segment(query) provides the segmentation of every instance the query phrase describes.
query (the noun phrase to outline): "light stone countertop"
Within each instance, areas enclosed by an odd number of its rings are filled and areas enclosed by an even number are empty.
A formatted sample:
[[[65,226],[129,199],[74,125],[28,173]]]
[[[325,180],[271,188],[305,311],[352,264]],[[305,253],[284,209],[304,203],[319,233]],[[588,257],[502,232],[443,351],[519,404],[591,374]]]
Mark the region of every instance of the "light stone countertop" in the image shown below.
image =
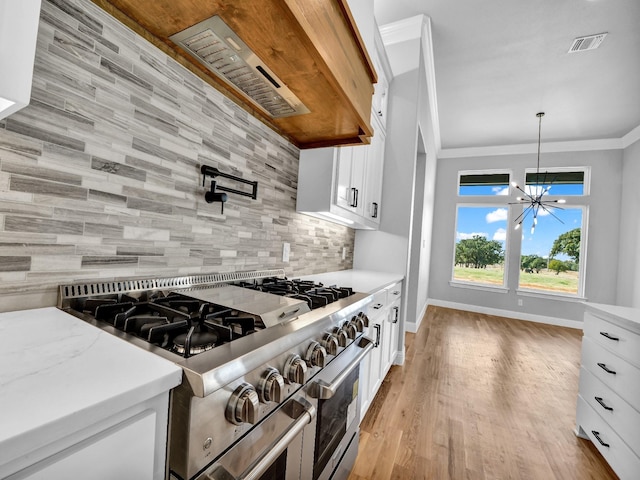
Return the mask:
[[[614,305],[591,303],[587,302],[585,305],[587,311],[591,311],[607,319],[608,319],[622,327],[640,333],[640,309]]]
[[[132,406],[168,391],[181,383],[182,370],[175,364],[132,345],[54,307],[4,313],[0,314],[0,478],[8,473],[3,466],[59,439],[105,419]]]
[[[404,279],[403,275],[383,272],[379,272],[364,270],[345,270],[339,271],[296,277],[304,280],[310,280],[320,282],[327,286],[336,285],[340,287],[349,287],[353,288],[354,292],[367,293],[371,294]]]

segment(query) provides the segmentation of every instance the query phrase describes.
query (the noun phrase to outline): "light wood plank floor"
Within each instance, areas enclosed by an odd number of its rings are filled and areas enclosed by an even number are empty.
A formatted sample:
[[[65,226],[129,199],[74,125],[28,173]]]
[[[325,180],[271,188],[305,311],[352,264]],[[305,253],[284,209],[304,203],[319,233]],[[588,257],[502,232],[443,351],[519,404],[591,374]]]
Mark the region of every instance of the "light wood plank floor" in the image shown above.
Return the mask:
[[[582,331],[437,307],[429,307],[418,333],[406,335],[406,361],[404,366],[393,366],[362,423],[359,456],[348,480],[376,479],[561,480],[608,480],[617,478],[591,443],[574,435]]]

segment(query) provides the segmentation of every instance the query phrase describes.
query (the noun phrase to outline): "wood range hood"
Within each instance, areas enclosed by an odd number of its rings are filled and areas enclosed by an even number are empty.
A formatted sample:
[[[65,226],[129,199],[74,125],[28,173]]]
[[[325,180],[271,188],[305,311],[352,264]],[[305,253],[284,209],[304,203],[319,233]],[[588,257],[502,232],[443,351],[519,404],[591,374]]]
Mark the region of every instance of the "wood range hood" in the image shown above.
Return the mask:
[[[370,122],[373,85],[377,80],[376,72],[345,0],[91,0],[96,4],[232,99],[250,113],[287,138],[299,148],[368,144],[373,133]],[[262,64],[264,77],[269,84],[276,87],[282,83],[301,104],[302,113],[275,115],[258,105],[236,87],[220,78],[190,51],[176,42],[174,35],[217,16],[236,35],[243,47],[248,47]],[[231,41],[232,48],[238,48],[238,41]]]

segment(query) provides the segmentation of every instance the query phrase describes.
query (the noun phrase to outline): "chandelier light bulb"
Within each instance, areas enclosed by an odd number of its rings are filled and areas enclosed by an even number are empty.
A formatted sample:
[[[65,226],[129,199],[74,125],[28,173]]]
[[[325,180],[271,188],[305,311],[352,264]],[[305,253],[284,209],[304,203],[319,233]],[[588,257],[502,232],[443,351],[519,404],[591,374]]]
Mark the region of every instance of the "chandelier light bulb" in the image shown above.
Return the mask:
[[[566,200],[564,199],[559,199],[555,202],[562,204],[565,204],[566,202]]]

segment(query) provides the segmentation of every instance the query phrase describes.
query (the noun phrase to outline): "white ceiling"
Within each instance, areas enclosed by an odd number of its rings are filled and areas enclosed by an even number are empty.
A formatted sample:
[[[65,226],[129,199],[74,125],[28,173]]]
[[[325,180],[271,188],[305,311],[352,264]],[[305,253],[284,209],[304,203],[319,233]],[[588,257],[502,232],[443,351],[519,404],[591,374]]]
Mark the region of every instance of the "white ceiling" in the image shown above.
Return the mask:
[[[443,149],[529,144],[537,141],[538,111],[547,113],[542,121],[542,141],[578,141],[622,138],[640,125],[640,0],[374,0],[377,23],[381,26],[423,13],[431,18],[440,135]],[[603,32],[609,33],[597,50],[567,54],[574,38]]]

